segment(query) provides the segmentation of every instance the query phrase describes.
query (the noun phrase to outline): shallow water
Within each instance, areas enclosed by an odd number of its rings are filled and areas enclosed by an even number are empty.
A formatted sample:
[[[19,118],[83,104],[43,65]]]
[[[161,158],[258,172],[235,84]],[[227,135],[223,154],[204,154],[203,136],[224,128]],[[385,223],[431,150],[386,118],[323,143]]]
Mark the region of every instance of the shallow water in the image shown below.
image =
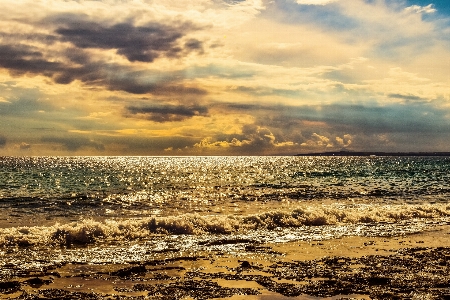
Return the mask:
[[[417,220],[439,221],[450,214],[448,200],[450,193],[450,159],[426,157],[194,157],[4,157],[0,159],[0,201],[1,221],[0,243],[7,244],[17,240],[30,242],[90,244],[96,242],[125,239],[141,239],[157,234],[161,235],[183,234],[194,235],[205,234],[246,234],[250,231],[276,231],[281,228],[296,231],[303,226],[340,226],[344,224],[371,224],[382,235],[391,232],[391,228],[383,229],[386,223],[410,222],[414,231],[424,223]],[[308,230],[302,230],[309,236]]]

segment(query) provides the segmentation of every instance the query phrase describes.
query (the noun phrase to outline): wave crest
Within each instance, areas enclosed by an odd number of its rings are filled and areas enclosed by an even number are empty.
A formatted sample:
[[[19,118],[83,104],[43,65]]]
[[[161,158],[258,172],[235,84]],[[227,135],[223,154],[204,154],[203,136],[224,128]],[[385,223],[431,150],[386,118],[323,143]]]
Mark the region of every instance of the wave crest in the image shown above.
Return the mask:
[[[36,245],[49,244],[58,246],[83,245],[93,244],[97,242],[114,242],[124,240],[132,240],[147,239],[153,235],[189,235],[212,234],[230,234],[256,230],[273,230],[277,228],[287,228],[307,226],[317,226],[345,224],[399,222],[406,220],[423,219],[435,219],[450,217],[450,204],[394,205],[323,205],[299,207],[291,210],[276,210],[263,213],[244,216],[225,215],[217,216],[192,214],[164,217],[151,217],[140,219],[114,220],[105,220],[101,221],[86,219],[66,224],[56,224],[52,226],[20,227],[0,229],[0,246],[15,246],[26,247]]]

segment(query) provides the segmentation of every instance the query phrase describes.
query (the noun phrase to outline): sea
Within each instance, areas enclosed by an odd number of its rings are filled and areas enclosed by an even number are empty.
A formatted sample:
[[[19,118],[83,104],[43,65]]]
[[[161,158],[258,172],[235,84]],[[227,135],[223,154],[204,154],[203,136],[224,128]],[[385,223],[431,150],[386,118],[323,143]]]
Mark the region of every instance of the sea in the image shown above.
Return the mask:
[[[351,156],[343,157],[295,156],[270,157],[266,156],[221,156],[217,157],[0,157],[0,267],[0,281],[15,275],[10,273],[69,263],[90,264],[122,264],[152,260],[158,256],[176,253],[228,253],[245,255],[248,244],[283,243],[298,241],[319,241],[337,239],[347,236],[398,236],[419,233],[450,221],[450,157],[394,157]]]

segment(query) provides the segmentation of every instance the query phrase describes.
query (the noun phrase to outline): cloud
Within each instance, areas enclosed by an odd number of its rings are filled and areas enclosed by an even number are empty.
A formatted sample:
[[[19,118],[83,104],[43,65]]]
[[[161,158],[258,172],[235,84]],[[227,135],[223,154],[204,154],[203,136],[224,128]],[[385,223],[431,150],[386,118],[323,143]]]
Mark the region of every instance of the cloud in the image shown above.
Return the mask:
[[[147,155],[150,153],[158,155],[166,155],[172,151],[176,154],[187,147],[192,146],[196,141],[191,137],[178,136],[150,137],[140,134],[136,136],[106,137],[102,141],[107,148],[104,153],[108,155],[125,155]]]
[[[268,145],[275,145],[276,138],[271,131],[267,128],[251,124],[247,124],[249,125],[244,125],[242,129],[242,135],[244,135],[246,139],[250,141],[252,146],[259,146],[264,147]]]
[[[231,5],[235,5],[245,1],[247,0],[222,0],[225,2]]]
[[[338,144],[340,146],[345,148],[350,146],[352,143],[352,136],[349,134],[345,134],[343,138],[339,137],[336,137],[336,141]]]
[[[281,18],[278,21],[283,23],[306,24],[310,23],[323,28],[330,29],[334,31],[343,30],[355,29],[364,24],[353,15],[347,13],[341,6],[345,7],[345,3],[341,5],[342,1],[322,0],[298,0],[297,2],[289,1],[275,1],[275,6],[283,13],[280,15],[274,15]]]
[[[247,124],[242,127],[242,133],[239,135],[229,135],[227,139],[223,140],[216,140],[211,137],[204,138],[198,143],[194,144],[194,148],[201,150],[210,150],[219,151],[224,149],[231,148],[231,152],[242,153],[260,153],[278,151],[283,151],[282,148],[287,148],[287,150],[292,152],[293,148],[291,148],[297,144],[291,141],[278,141],[277,139],[270,129],[253,124]]]
[[[75,151],[79,154],[161,154],[164,149],[192,154],[208,149],[209,153],[255,154],[294,153],[308,148],[301,144],[327,149],[384,147],[417,143],[421,135],[423,147],[433,144],[445,149],[450,126],[448,84],[449,31],[448,18],[433,9],[441,10],[438,2],[433,6],[423,1],[359,0],[238,0],[162,1],[149,5],[150,1],[116,1],[7,0],[2,3],[0,37],[0,116],[5,126],[0,130],[5,139],[1,150],[4,154],[24,141],[31,144],[33,153],[69,154]],[[379,136],[385,136],[388,143],[380,142]]]
[[[188,49],[193,51],[197,51],[198,53],[203,54],[204,52],[203,46],[204,47],[202,42],[196,39],[192,38],[192,39],[187,40],[184,45],[186,49]]]
[[[11,71],[15,75],[20,75],[28,73],[37,74],[41,74],[50,77],[54,74],[64,70],[64,65],[58,62],[49,61],[45,59],[43,53],[40,52],[38,48],[20,44],[18,45],[0,45],[0,66]]]
[[[117,75],[115,74],[109,74],[101,79],[107,79],[104,83],[109,90],[116,91],[125,91],[134,94],[146,94],[148,93],[156,95],[174,95],[178,96],[189,95],[194,95],[198,96],[207,94],[206,90],[202,88],[193,86],[187,86],[173,78],[167,78],[153,79],[151,74],[145,74],[145,72],[122,72]],[[155,79],[155,83],[151,81]]]
[[[420,14],[423,13],[429,14],[438,11],[435,9],[433,4],[430,4],[426,6],[413,5],[406,8],[405,9],[406,12],[411,12]]]
[[[22,150],[26,150],[31,148],[31,145],[27,143],[23,142],[19,145],[19,148]]]
[[[0,148],[2,148],[6,146],[7,140],[5,136],[0,135]]]
[[[49,136],[45,136],[41,138],[41,141],[45,143],[57,144],[61,145],[67,150],[72,152],[81,149],[79,148],[88,147],[93,148],[96,150],[101,151],[105,150],[105,148],[103,144],[99,143],[96,142],[84,137],[63,137]]]
[[[51,111],[55,108],[49,103],[40,99],[42,95],[37,89],[25,89],[15,88],[15,99],[10,99],[10,102],[0,102],[0,115],[4,118],[14,116],[19,116],[24,118],[28,118],[34,116],[41,111]]]
[[[407,1],[377,1],[356,0],[352,1],[336,1],[327,5],[299,5],[293,1],[276,1],[275,6],[280,13],[274,15],[279,17],[279,22],[299,25],[310,24],[311,30],[321,29],[322,37],[316,45],[312,44],[314,37],[305,39],[304,47],[298,47],[309,56],[331,48],[336,50],[323,55],[318,59],[319,63],[327,63],[327,58],[339,54],[346,58],[361,56],[372,58],[381,57],[385,60],[390,59],[398,63],[399,59],[407,60],[421,53],[427,53],[437,40],[442,39],[446,34],[442,27],[449,28],[441,22],[431,22],[434,6],[423,6],[411,7],[408,13],[405,5]],[[331,45],[332,37],[337,41],[336,46]],[[307,36],[309,31],[305,30],[301,37]],[[429,21],[425,21],[424,14],[426,14]],[[305,0],[305,4],[315,2]],[[319,47],[325,43],[327,47]],[[303,39],[292,39],[298,41]]]
[[[191,85],[184,81],[184,73],[171,67],[165,70],[149,68],[149,64],[153,64],[160,58],[167,58],[174,61],[185,57],[192,53],[201,55],[205,53],[205,43],[199,38],[191,35],[201,28],[189,21],[163,22],[148,22],[139,26],[134,24],[133,17],[117,23],[106,20],[104,16],[94,21],[83,14],[59,13],[38,21],[28,21],[36,27],[36,31],[50,31],[48,35],[40,33],[31,38],[32,34],[28,32],[12,33],[1,31],[2,41],[0,48],[0,68],[8,70],[11,75],[17,78],[26,75],[48,77],[56,84],[68,84],[78,81],[89,87],[98,87],[113,91],[123,91],[134,94],[176,95],[203,95],[207,93],[205,89]],[[25,30],[25,24],[20,30]]]
[[[82,79],[89,74],[93,75],[94,68],[91,66],[73,67],[69,64],[66,63],[53,61],[45,57],[44,53],[38,47],[20,44],[6,45],[0,45],[0,66],[10,71],[15,76],[26,74],[41,75],[52,78],[58,83],[69,83],[77,78]],[[98,79],[98,75],[93,78],[94,79]],[[81,59],[79,55],[77,59]],[[88,61],[84,61],[85,64]]]
[[[328,137],[319,135],[320,134],[314,133],[313,133],[310,139],[307,141],[301,144],[302,147],[319,148],[330,148],[334,147],[334,145]]]
[[[151,106],[130,106],[126,107],[126,116],[134,116],[161,123],[168,122],[182,121],[195,116],[208,116],[208,108],[205,106],[194,105],[190,106],[182,105],[153,105]]]
[[[340,104],[318,105],[306,105],[284,109],[274,107],[273,112],[276,118],[266,119],[265,124],[280,124],[277,126],[303,121],[310,121],[329,125],[324,129],[334,128],[337,130],[344,130],[351,134],[350,129],[355,132],[373,133],[394,132],[402,133],[413,132],[420,132],[424,133],[445,132],[450,125],[450,121],[445,110],[441,110],[434,102],[408,102],[401,104],[396,103],[383,105],[369,104]],[[265,119],[257,119],[262,122]],[[271,120],[277,121],[276,123]]]
[[[94,61],[82,52],[76,49],[70,49],[64,50],[71,62],[55,62],[50,58],[46,59],[43,53],[36,47],[24,45],[0,45],[0,66],[10,71],[13,75],[18,76],[24,74],[41,75],[52,78],[54,82],[61,84],[68,84],[76,80],[79,80],[87,85],[104,87],[113,91],[124,91],[135,94],[142,94],[151,93],[157,95],[184,95],[188,94],[201,95],[207,94],[204,89],[196,87],[187,86],[180,82],[180,78],[173,76],[154,76],[150,71],[136,71],[129,67],[102,61]]]
[[[347,99],[343,99],[341,104],[332,103],[301,105],[290,105],[262,103],[223,104],[221,109],[234,113],[250,114],[255,118],[254,122],[264,128],[269,128],[279,139],[282,135],[284,140],[299,143],[306,142],[300,138],[292,138],[299,132],[305,133],[305,137],[313,134],[326,135],[320,133],[333,133],[327,136],[333,141],[337,135],[342,138],[344,134],[362,133],[366,134],[392,132],[404,133],[409,132],[419,132],[426,133],[445,132],[450,123],[445,100],[431,99],[410,94],[388,94],[388,101],[380,102],[359,101],[356,99],[370,97],[364,93],[351,95],[347,90],[345,95],[354,101],[346,103]]]
[[[82,48],[116,49],[118,54],[123,55],[130,61],[151,62],[162,56],[167,57],[176,57],[184,51],[194,51],[202,50],[203,46],[201,41],[194,39],[190,39],[184,44],[185,48],[182,48],[179,41],[188,31],[193,30],[192,24],[181,24],[178,26],[172,26],[155,22],[151,22],[143,26],[135,26],[129,23],[120,23],[109,26],[95,22],[86,20],[79,16],[74,16],[68,20],[57,18],[62,24],[59,24],[55,32],[61,36],[62,41],[70,42],[77,47]]]
[[[337,0],[296,0],[297,4],[304,5],[325,5],[334,2],[339,1]]]
[[[435,145],[441,144],[446,139],[450,121],[447,111],[440,106],[447,105],[436,100],[423,100],[407,94],[394,94],[390,96],[406,98],[401,103],[395,102],[380,104],[373,103],[349,104],[332,104],[288,106],[283,105],[239,104],[231,104],[227,106],[231,111],[251,114],[255,117],[254,122],[261,128],[267,129],[267,134],[259,134],[259,139],[266,139],[265,143],[257,143],[256,130],[242,130],[242,136],[231,135],[227,138],[213,137],[209,144],[219,141],[215,146],[223,146],[226,141],[232,150],[234,145],[242,146],[242,149],[251,149],[251,144],[259,146],[252,149],[270,149],[274,152],[280,149],[274,146],[291,142],[290,150],[287,143],[285,149],[292,151],[320,151],[328,149],[338,150],[343,148],[362,149],[395,149],[395,146],[408,148],[408,140],[418,149],[420,148],[412,141],[425,140],[432,140]],[[375,136],[384,136],[390,138],[390,143],[381,143]],[[233,137],[242,143],[247,143],[241,145],[231,141]],[[446,148],[440,145],[440,149]],[[271,142],[275,136],[275,141]]]
[[[410,94],[406,95],[402,94],[389,94],[388,97],[391,98],[402,99],[408,101],[426,101],[427,99],[417,96]]]
[[[231,141],[224,141],[226,140],[218,141],[214,141],[212,137],[208,137],[203,139],[199,142],[195,144],[194,143],[194,148],[204,149],[225,148],[236,147],[240,147],[251,144],[251,141],[247,140],[245,140],[241,141],[236,138],[231,139]]]

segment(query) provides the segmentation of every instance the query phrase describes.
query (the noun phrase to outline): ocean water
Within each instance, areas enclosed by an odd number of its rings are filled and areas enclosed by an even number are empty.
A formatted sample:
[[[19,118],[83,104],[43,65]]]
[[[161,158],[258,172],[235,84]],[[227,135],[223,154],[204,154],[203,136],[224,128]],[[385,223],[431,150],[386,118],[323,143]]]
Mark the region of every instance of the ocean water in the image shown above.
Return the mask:
[[[344,236],[388,236],[408,234],[424,231],[450,220],[450,158],[442,157],[0,157],[0,265],[15,264],[27,269],[67,263],[124,263],[148,260],[173,253],[205,253],[223,252],[241,254],[249,244],[270,242],[279,243],[301,240],[337,239]],[[0,270],[0,279],[8,277],[9,268]]]

